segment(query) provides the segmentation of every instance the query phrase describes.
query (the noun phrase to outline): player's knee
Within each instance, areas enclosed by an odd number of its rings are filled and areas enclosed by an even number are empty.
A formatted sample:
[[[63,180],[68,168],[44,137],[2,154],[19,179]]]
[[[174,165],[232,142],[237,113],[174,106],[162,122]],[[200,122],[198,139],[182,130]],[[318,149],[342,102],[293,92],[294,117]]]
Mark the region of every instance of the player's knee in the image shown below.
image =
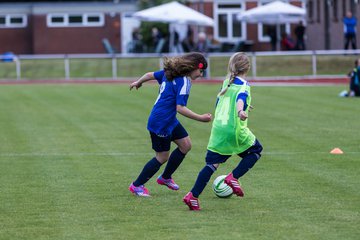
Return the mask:
[[[263,150],[263,148],[260,142],[258,141],[256,141],[256,143],[255,147],[256,147],[253,152],[254,153],[259,157],[257,158],[258,160],[261,156],[261,154]]]
[[[192,146],[191,141],[187,141],[185,142],[179,146],[178,146],[180,151],[184,154],[186,154],[191,150]]]
[[[162,164],[163,164],[168,161],[169,157],[169,153],[167,152],[163,152],[161,153],[157,153],[156,155],[156,159]]]
[[[220,164],[208,164],[205,166],[209,167],[214,173],[216,171],[219,165]]]

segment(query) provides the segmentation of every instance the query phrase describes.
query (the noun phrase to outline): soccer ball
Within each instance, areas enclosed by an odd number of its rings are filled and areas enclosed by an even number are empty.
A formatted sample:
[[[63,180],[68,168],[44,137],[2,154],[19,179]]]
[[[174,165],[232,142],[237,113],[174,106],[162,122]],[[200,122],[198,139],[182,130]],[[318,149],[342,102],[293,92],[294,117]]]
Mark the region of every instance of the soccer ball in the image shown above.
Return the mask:
[[[226,178],[226,175],[221,175],[216,178],[213,183],[212,188],[216,196],[222,198],[230,197],[233,193],[233,192],[232,188],[228,186],[228,185],[224,183],[224,179]]]

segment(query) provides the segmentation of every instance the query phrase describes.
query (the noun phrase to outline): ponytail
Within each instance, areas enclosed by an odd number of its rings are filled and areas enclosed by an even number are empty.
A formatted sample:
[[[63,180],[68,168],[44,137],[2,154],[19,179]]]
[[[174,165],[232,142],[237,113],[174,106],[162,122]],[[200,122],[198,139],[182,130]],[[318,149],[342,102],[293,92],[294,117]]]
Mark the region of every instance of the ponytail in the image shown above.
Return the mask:
[[[243,75],[247,74],[250,68],[250,62],[249,58],[245,53],[241,52],[237,52],[231,56],[230,61],[229,59],[228,70],[229,82],[227,86],[221,90],[221,91],[218,96],[221,96],[225,94],[227,90],[231,85],[233,83],[236,76]]]

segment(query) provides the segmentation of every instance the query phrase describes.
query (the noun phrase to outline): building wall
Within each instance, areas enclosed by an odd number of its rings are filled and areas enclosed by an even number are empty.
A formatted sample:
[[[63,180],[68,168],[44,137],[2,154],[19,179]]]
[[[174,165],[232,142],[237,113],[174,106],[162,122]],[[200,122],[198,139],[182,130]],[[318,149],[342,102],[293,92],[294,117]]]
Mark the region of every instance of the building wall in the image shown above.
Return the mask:
[[[102,43],[102,38],[107,38],[114,47],[118,47],[121,43],[120,22],[120,15],[116,14],[112,16],[105,14],[105,25],[101,27],[46,27],[46,15],[36,15],[33,17],[34,25],[33,50],[34,54],[67,54],[74,53],[72,54],[81,53],[106,53],[105,49]]]
[[[71,53],[106,53],[105,49],[102,43],[102,38],[107,38],[115,49],[121,52],[121,14],[124,12],[133,12],[137,10],[135,3],[118,4],[106,3],[98,4],[84,3],[80,4],[75,2],[71,4],[44,4],[35,3],[19,4],[0,4],[0,14],[27,14],[27,26],[24,28],[0,28],[0,53],[8,51],[12,51],[16,54],[42,54]],[[289,2],[299,6],[304,3],[307,9],[306,30],[306,45],[308,50],[339,49],[343,49],[344,45],[343,27],[342,19],[346,11],[351,10],[360,17],[360,1],[348,0],[334,0],[330,1],[320,0],[290,0]],[[101,27],[46,27],[46,13],[70,13],[72,12],[100,12],[105,14],[105,25]],[[258,34],[258,24],[246,24],[246,40],[253,40],[253,44],[252,51],[267,51],[271,48],[269,42],[260,42]],[[203,13],[208,16],[214,18],[214,1],[221,1],[219,0],[194,0],[187,1],[187,5],[198,11]],[[260,0],[243,0],[247,10],[258,6]],[[203,28],[199,27],[200,31],[205,31],[210,36],[214,35],[214,29],[210,27]],[[358,18],[357,33],[357,46],[360,47],[360,18]],[[292,37],[295,38],[294,33],[295,24],[291,24],[291,31]],[[227,0],[226,2],[238,3],[240,0]],[[332,3],[326,8],[326,3]],[[328,11],[328,15],[324,14]]]
[[[121,40],[121,14],[124,12],[132,12],[136,11],[136,4],[132,2],[108,3],[82,3],[73,1],[73,3],[14,3],[0,4],[0,15],[15,14],[13,15],[21,14],[27,16],[27,26],[16,28],[0,28],[0,53],[10,51],[16,54],[44,54],[97,53],[107,53],[102,43],[102,38],[107,38],[112,46],[115,48],[116,52],[120,52]],[[46,17],[48,13],[56,14],[59,13],[63,14],[96,13],[100,13],[104,14],[104,26],[98,27],[75,27],[71,26],[63,27],[48,27]]]
[[[15,54],[29,54],[33,53],[32,44],[33,44],[32,39],[32,23],[31,19],[28,19],[28,26],[25,28],[6,28],[0,29],[0,53],[7,52],[12,52]]]
[[[360,31],[360,20],[359,16],[360,10],[360,0],[357,4],[352,0],[344,0],[330,1],[331,5],[328,5],[328,17],[326,17],[326,7],[327,1],[309,0],[307,2],[307,13],[308,11],[307,22],[306,42],[309,50],[322,50],[327,49],[326,45],[326,41],[328,41],[329,47],[328,49],[344,49],[344,42],[343,25],[342,20],[346,12],[350,10],[354,12],[354,16],[357,16],[358,20],[357,29],[357,47],[360,48],[360,39],[359,35]],[[309,8],[312,4],[312,9]],[[325,33],[328,32],[328,35]],[[328,24],[327,26],[326,21]]]

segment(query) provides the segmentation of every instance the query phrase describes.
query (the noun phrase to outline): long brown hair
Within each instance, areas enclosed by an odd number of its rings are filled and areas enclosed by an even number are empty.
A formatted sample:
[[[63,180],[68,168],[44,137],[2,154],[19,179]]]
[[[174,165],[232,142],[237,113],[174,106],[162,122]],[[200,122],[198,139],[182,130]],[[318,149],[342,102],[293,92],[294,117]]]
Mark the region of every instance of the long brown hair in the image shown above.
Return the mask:
[[[222,90],[219,94],[219,95],[223,95],[225,94],[227,90],[233,82],[236,76],[243,75],[247,74],[250,68],[250,60],[248,56],[243,52],[238,52],[234,54],[233,54],[230,59],[228,65],[228,74],[229,82],[227,87]]]
[[[172,80],[177,77],[186,76],[190,74],[193,71],[197,69],[201,69],[205,70],[207,67],[207,62],[203,54],[195,52],[194,52],[183,55],[174,57],[164,57],[164,62],[163,60],[165,74],[168,80]]]

